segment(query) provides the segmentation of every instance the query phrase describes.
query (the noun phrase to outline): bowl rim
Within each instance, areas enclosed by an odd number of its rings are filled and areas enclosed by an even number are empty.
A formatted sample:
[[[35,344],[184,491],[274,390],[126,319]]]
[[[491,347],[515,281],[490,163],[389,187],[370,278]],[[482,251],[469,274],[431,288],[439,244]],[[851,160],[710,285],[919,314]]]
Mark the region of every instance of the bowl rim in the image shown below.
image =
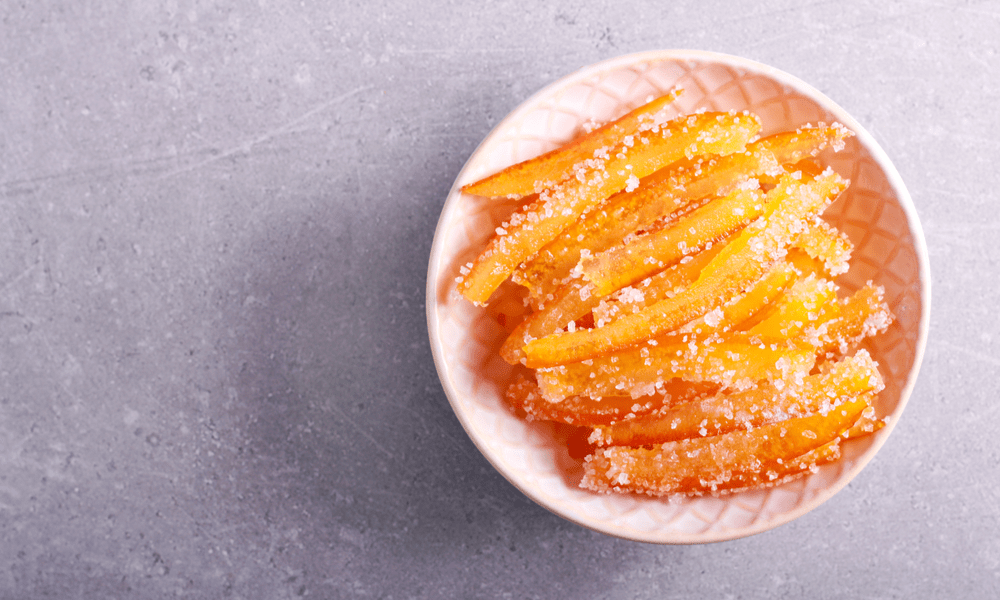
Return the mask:
[[[795,76],[769,65],[734,55],[702,50],[668,49],[631,53],[591,64],[559,78],[532,94],[496,124],[471,153],[459,171],[448,193],[436,226],[429,260],[425,303],[428,332],[435,368],[452,409],[467,434],[482,455],[508,481],[537,504],[556,515],[586,528],[618,538],[657,544],[687,544],[710,543],[738,539],[767,531],[792,521],[815,509],[840,491],[855,478],[874,457],[888,439],[910,399],[924,358],[929,332],[931,301],[931,274],[925,236],[913,201],[900,175],[886,153],[871,134],[843,108],[817,89]],[[437,317],[437,301],[444,245],[440,235],[449,206],[461,196],[460,187],[473,161],[484,147],[489,146],[508,126],[536,108],[540,101],[570,87],[608,72],[644,63],[676,62],[709,62],[764,75],[816,102],[855,133],[858,143],[866,149],[883,173],[905,216],[917,258],[921,305],[913,361],[891,419],[872,443],[835,482],[792,509],[745,528],[689,534],[673,533],[668,539],[662,535],[643,535],[618,530],[603,522],[588,522],[582,518],[560,511],[530,487],[524,486],[497,461],[471,425],[470,417],[460,406],[443,352]]]

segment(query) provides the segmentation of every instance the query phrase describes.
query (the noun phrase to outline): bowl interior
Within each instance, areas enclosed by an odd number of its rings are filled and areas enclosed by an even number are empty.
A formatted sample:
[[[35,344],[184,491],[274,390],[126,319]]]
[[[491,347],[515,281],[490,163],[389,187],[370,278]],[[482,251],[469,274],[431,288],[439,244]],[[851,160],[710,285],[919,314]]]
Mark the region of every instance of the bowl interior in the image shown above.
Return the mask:
[[[767,530],[813,509],[849,482],[871,458],[892,431],[913,386],[927,334],[929,306],[929,275],[925,244],[909,195],[882,149],[856,121],[814,89],[791,76],[763,65],[730,56],[698,52],[656,52],[623,57],[584,69],[557,82],[533,96],[498,125],[474,153],[458,177],[444,207],[434,241],[428,276],[428,318],[432,349],[446,394],[468,434],[491,463],[512,483],[544,507],[579,524],[619,537],[658,543],[694,543],[731,539]],[[857,133],[840,153],[828,152],[821,157],[852,184],[824,216],[849,236],[855,245],[850,272],[837,280],[850,293],[871,280],[883,286],[896,320],[886,333],[864,344],[878,362],[887,385],[876,406],[880,415],[890,416],[890,424],[875,435],[846,443],[843,458],[809,476],[774,488],[725,496],[669,500],[632,495],[598,495],[576,487],[583,470],[560,442],[566,431],[556,424],[524,421],[513,414],[502,397],[516,370],[497,355],[506,333],[487,310],[472,306],[454,291],[459,266],[473,259],[514,207],[460,193],[460,186],[572,140],[586,123],[607,121],[679,85],[686,91],[673,108],[679,115],[697,110],[749,110],[761,116],[765,135],[810,123],[839,121]]]

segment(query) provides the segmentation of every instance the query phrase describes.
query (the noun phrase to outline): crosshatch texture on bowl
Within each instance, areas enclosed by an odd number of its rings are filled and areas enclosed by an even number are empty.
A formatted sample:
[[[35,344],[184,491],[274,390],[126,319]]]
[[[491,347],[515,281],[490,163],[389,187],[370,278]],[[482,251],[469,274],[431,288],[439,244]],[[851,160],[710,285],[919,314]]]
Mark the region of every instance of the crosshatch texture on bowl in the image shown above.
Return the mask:
[[[912,203],[896,171],[872,137],[850,116],[808,85],[775,69],[734,57],[701,52],[669,51],[627,56],[593,66],[566,77],[536,94],[499,124],[474,153],[459,176],[447,200],[435,236],[428,278],[428,322],[437,368],[452,407],[472,439],[487,458],[509,481],[547,509],[581,525],[619,537],[658,543],[695,543],[725,540],[761,532],[791,520],[818,506],[849,482],[872,457],[892,431],[913,386],[926,339],[929,308],[929,274],[923,237]],[[802,479],[773,488],[722,496],[671,500],[630,495],[599,495],[577,488],[582,469],[559,442],[560,427],[549,423],[527,422],[514,415],[503,399],[505,387],[517,371],[497,354],[506,333],[485,311],[460,298],[454,288],[459,266],[473,260],[515,205],[461,194],[460,186],[556,147],[575,137],[587,123],[608,121],[678,86],[686,91],[671,109],[680,115],[699,110],[748,110],[761,116],[764,135],[810,123],[840,121],[857,133],[840,153],[825,152],[821,159],[851,181],[851,187],[825,212],[826,219],[849,235],[855,246],[850,272],[837,280],[847,292],[854,291],[870,280],[882,285],[897,320],[886,333],[863,344],[879,363],[887,384],[876,405],[879,414],[891,416],[889,425],[873,436],[845,443],[843,458]]]

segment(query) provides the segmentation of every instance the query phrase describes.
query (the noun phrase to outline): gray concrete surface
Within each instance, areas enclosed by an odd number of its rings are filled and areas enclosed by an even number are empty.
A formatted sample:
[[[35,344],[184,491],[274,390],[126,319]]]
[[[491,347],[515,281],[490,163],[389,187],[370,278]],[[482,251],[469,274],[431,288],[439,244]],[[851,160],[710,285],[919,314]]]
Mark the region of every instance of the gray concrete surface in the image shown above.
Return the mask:
[[[920,2],[635,2],[333,2],[152,0],[147,2],[6,2],[0,14],[0,598],[880,598],[996,598],[1000,593],[1000,458],[997,368],[1000,364],[998,249],[1000,6],[991,0]],[[855,115],[883,145],[908,185],[926,230],[934,275],[934,308],[927,357],[908,411],[876,460],[836,498],[794,523],[748,539],[705,546],[661,547],[612,539],[563,521],[524,498],[480,457],[450,410],[432,366],[423,307],[426,265],[436,220],[450,184],[471,151],[497,121],[535,90],[584,65],[622,54],[658,48],[696,48],[736,54],[774,65],[808,81]]]

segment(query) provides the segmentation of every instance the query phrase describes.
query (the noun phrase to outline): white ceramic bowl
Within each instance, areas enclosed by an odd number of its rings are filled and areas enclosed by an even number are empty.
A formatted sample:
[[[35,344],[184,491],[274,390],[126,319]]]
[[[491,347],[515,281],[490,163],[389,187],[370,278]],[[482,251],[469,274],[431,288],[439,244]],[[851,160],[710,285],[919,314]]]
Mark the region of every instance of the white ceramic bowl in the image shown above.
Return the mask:
[[[573,522],[614,536],[655,543],[697,543],[726,540],[761,532],[799,517],[831,497],[861,471],[892,432],[912,390],[927,339],[930,303],[930,279],[926,246],[911,198],[893,165],[869,133],[858,122],[821,93],[793,76],[762,64],[727,55],[683,50],[633,54],[593,65],[561,79],[532,96],[495,127],[463,167],[445,203],[435,235],[428,272],[427,309],[430,340],[440,380],[456,414],[477,447],[509,481],[542,506]],[[873,436],[846,442],[842,459],[805,478],[774,488],[719,497],[702,497],[676,501],[633,495],[600,495],[578,488],[582,465],[567,454],[560,425],[520,420],[505,404],[502,393],[515,370],[497,355],[506,333],[487,312],[460,298],[454,288],[459,266],[475,258],[512,206],[462,194],[459,187],[503,168],[549,150],[575,137],[585,122],[609,120],[679,85],[687,91],[674,106],[678,111],[748,109],[763,118],[763,135],[809,123],[839,121],[857,133],[842,152],[823,154],[823,160],[852,182],[848,190],[824,215],[851,238],[856,246],[850,272],[837,280],[850,292],[872,279],[883,286],[897,320],[886,333],[865,344],[879,364],[887,385],[877,401],[878,412],[891,418],[887,426]]]

